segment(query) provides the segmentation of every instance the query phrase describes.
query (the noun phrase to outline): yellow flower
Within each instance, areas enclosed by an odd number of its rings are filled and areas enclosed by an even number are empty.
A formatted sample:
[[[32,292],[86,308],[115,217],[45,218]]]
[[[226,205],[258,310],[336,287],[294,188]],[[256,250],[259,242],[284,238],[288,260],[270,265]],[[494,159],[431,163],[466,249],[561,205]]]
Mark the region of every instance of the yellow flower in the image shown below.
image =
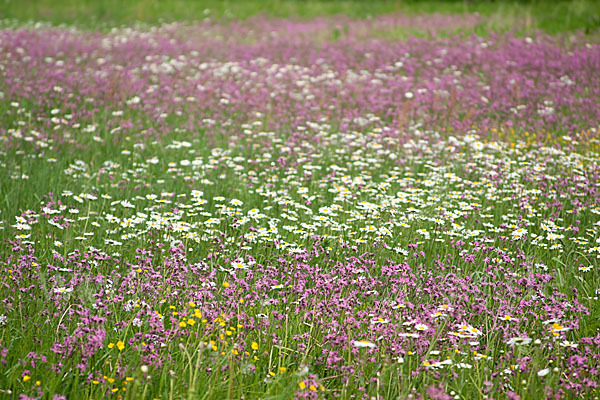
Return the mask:
[[[226,280],[224,283],[223,281],[223,285],[226,289],[227,288],[230,286],[228,282]]]
[[[114,347],[114,342],[113,344],[112,342],[108,344],[108,348],[111,349]]]
[[[125,347],[125,345],[123,341],[118,341],[116,345],[117,345],[117,347],[121,352]]]
[[[314,385],[310,385],[309,388],[311,391],[316,391],[317,389]]]
[[[181,321],[180,323],[179,321],[179,326],[183,328],[187,326],[186,322],[185,321]]]
[[[259,346],[257,342],[252,342],[251,347],[254,350],[258,350],[259,348]]]
[[[194,302],[190,302],[187,304],[191,307],[196,307],[196,304]]]
[[[283,367],[279,367],[279,369],[281,373],[285,373],[287,370],[287,368],[282,366]]]
[[[191,318],[190,317],[187,321],[187,324],[193,326],[195,324],[195,320]]]
[[[551,331],[552,329],[553,333],[555,332],[561,332],[569,330],[555,321],[551,326]]]
[[[32,378],[28,375],[24,375],[26,376],[23,376],[23,382],[26,382],[30,380]]]
[[[37,386],[40,386],[41,385],[41,381],[39,380],[38,380],[35,382]]]
[[[91,383],[95,385],[98,385],[100,382],[97,380],[92,380]]]
[[[306,385],[304,381],[300,381],[302,382],[299,382],[299,388],[301,389],[305,389],[306,387]]]

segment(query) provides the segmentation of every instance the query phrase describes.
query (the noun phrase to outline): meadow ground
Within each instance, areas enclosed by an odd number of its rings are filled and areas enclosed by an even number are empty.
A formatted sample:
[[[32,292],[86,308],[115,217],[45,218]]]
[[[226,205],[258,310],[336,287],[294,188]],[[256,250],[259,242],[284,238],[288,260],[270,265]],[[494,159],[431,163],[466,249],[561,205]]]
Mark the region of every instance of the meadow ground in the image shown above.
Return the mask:
[[[134,0],[118,2],[40,0],[25,8],[10,0],[0,4],[0,240],[0,398],[39,399],[221,399],[225,398],[266,399],[594,399],[600,395],[600,47],[597,4],[583,1],[557,3],[377,2],[189,2]]]

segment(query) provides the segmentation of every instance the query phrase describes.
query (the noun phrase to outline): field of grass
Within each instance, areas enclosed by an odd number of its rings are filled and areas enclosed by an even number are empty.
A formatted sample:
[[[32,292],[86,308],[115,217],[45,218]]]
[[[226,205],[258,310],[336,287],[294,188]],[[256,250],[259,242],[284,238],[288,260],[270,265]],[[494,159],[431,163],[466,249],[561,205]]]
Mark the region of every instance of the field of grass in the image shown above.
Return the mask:
[[[61,1],[1,1],[0,57],[0,398],[37,399],[596,399],[600,394],[600,49],[596,3],[412,2],[289,2]]]
[[[487,30],[515,29],[527,32],[538,29],[553,33],[581,30],[595,33],[600,27],[600,3],[592,0],[554,1],[537,0],[527,1],[503,1],[413,0],[405,1],[375,0],[371,1],[357,0],[252,0],[242,1],[220,0],[65,0],[3,0],[0,4],[0,19],[14,19],[20,21],[48,21],[54,23],[64,23],[93,28],[126,24],[136,21],[151,23],[182,21],[196,21],[208,18],[235,20],[260,15],[284,18],[311,18],[336,15],[344,15],[355,18],[368,18],[379,15],[399,12],[412,15],[439,13],[446,14],[461,14],[478,13],[489,18],[478,33]]]

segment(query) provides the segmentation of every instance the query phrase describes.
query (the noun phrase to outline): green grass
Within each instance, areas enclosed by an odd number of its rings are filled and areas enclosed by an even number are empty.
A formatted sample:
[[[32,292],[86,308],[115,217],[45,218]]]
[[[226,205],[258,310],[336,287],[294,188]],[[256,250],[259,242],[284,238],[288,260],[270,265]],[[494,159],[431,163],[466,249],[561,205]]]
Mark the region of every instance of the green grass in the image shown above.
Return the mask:
[[[411,14],[434,13],[478,13],[490,19],[490,28],[513,27],[521,29],[540,29],[552,33],[580,30],[590,33],[600,28],[600,2],[589,0],[559,1],[532,1],[528,2],[506,1],[455,1],[451,0],[415,1],[305,0],[263,0],[231,1],[207,0],[201,1],[186,0],[0,0],[0,18],[20,21],[46,21],[57,24],[66,23],[90,28],[128,24],[137,21],[154,24],[164,21],[192,21],[210,17],[233,19],[246,18],[261,14],[278,17],[289,17],[308,18],[341,14],[356,18],[364,18],[381,14],[397,12]]]

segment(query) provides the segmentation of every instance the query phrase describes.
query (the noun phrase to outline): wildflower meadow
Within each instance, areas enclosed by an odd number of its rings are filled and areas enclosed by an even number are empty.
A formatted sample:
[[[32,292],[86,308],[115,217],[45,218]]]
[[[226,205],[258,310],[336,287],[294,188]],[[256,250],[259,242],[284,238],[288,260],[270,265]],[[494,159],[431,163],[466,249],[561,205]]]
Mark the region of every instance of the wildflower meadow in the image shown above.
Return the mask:
[[[134,22],[93,26],[14,19],[0,20],[0,399],[465,399],[597,399],[600,394],[600,38],[598,30],[570,29],[558,33],[482,13],[421,13],[383,12],[365,18],[351,14],[222,16],[206,9],[193,21]]]

